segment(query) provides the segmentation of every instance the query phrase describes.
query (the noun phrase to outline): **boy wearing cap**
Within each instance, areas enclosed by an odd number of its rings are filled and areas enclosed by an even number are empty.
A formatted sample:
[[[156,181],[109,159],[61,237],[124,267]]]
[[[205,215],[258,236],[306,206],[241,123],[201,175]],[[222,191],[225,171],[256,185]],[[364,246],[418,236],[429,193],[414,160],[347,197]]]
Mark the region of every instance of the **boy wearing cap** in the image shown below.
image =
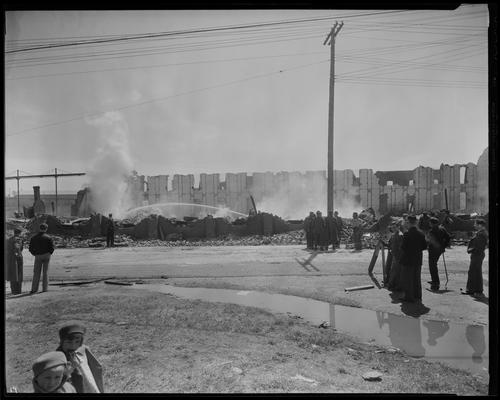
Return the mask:
[[[439,220],[433,216],[430,220],[431,227],[428,233],[428,256],[429,270],[431,277],[431,290],[438,291],[440,286],[440,282],[437,264],[440,257],[445,251],[446,247],[449,245],[451,237],[445,228],[439,225]]]
[[[67,360],[71,365],[72,369],[71,374],[71,381],[76,389],[77,393],[103,393],[102,367],[90,350],[86,345],[83,345],[83,340],[86,329],[82,326],[78,324],[70,324],[63,327],[59,330],[60,344],[56,350],[61,351],[65,354]]]
[[[10,283],[11,293],[14,295],[21,294],[23,278],[23,258],[22,254],[23,248],[23,241],[20,235],[22,230],[15,228],[14,231],[14,235],[7,240],[6,248],[7,250],[7,268],[6,270],[7,274],[6,278]]]
[[[33,278],[31,292],[32,295],[38,291],[40,276],[43,268],[43,292],[48,291],[48,271],[50,259],[54,251],[54,244],[52,238],[46,234],[48,227],[46,223],[42,223],[39,228],[40,232],[32,237],[29,244],[29,250],[31,254],[35,256]]]
[[[65,355],[59,351],[53,351],[44,354],[37,359],[35,361],[32,367],[34,375],[32,382],[35,393],[77,393],[75,388],[67,380],[66,373],[68,365]]]

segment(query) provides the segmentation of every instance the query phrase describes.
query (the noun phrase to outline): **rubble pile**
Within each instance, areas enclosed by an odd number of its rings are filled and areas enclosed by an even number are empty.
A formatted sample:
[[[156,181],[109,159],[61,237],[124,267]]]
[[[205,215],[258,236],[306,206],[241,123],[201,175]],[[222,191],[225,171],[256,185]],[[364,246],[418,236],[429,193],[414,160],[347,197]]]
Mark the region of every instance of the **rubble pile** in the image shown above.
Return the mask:
[[[116,221],[115,236],[115,247],[180,246],[237,246],[286,245],[306,245],[303,221],[284,221],[280,217],[266,213],[261,213],[231,222],[223,218],[207,217],[203,219],[197,218],[178,220],[149,213],[146,217],[138,221],[126,220]],[[107,217],[95,213],[92,217],[66,220],[50,215],[42,215],[27,219],[6,219],[6,235],[10,235],[13,228],[21,228],[23,238],[27,241],[31,235],[37,231],[41,222],[48,223],[48,232],[54,239],[57,248],[98,248],[106,246],[106,235]],[[362,244],[364,249],[374,249],[381,240],[388,242],[388,225],[399,217],[385,215],[376,221],[369,212],[363,219],[367,224],[362,237]],[[352,240],[352,219],[343,218],[343,228],[340,234],[341,247],[351,250],[354,246]],[[451,246],[467,245],[473,234],[472,229],[462,230],[448,229],[452,237]],[[456,226],[471,228],[476,215],[462,216],[452,215],[453,224],[447,224],[451,227]]]

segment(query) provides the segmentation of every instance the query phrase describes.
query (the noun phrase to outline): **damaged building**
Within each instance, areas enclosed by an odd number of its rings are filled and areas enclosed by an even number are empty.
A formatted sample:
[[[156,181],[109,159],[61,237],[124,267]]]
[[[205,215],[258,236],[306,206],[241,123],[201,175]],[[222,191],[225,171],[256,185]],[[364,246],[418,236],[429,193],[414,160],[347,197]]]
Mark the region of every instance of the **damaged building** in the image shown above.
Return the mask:
[[[417,213],[426,210],[439,210],[447,208],[454,213],[473,213],[486,214],[488,210],[488,149],[484,149],[476,164],[441,164],[439,169],[419,166],[412,170],[396,171],[374,171],[370,169],[359,169],[359,177],[351,170],[334,170],[334,194],[335,204],[342,203],[358,204],[360,209],[372,208],[379,214],[412,210]],[[195,175],[159,175],[146,177],[135,172],[129,177],[126,194],[130,200],[131,207],[140,207],[148,204],[179,203],[223,207],[248,215],[253,208],[252,197],[258,206],[273,196],[282,203],[285,198],[289,209],[295,209],[305,201],[310,200],[326,199],[327,171],[306,171],[305,173],[297,172],[284,172],[226,173],[222,180],[221,174],[199,174],[199,184],[195,187]],[[71,197],[72,204],[60,202],[60,215],[86,217],[93,213],[89,199],[89,189],[84,189]],[[6,213],[17,208],[16,198],[6,198]],[[50,205],[52,201],[45,196],[40,196],[39,187],[35,191],[35,203],[39,204],[41,199]],[[33,197],[29,196],[26,201],[22,200],[23,206],[34,207]],[[196,215],[195,207],[191,207],[193,216]],[[282,216],[287,218],[286,209]],[[50,213],[50,206],[46,211]]]

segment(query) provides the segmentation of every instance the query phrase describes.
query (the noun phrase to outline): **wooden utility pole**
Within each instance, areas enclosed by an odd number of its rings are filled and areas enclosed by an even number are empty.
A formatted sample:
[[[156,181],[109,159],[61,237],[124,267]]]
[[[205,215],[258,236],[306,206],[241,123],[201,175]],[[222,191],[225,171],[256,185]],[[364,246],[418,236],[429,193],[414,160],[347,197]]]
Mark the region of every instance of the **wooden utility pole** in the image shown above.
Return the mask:
[[[335,71],[335,38],[343,25],[343,21],[339,24],[336,22],[327,36],[323,44],[325,45],[330,44],[331,49],[330,54],[331,54],[330,75],[329,100],[328,140],[328,158],[327,181],[327,211],[334,211],[334,150],[333,152],[334,144],[334,93]]]

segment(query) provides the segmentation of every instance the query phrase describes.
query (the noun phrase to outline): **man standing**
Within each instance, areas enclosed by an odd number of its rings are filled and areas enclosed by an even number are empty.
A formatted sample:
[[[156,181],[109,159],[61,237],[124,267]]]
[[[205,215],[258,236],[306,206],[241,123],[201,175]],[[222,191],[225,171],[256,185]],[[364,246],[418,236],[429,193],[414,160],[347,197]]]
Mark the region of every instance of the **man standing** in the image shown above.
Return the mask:
[[[14,231],[14,235],[7,240],[7,274],[6,278],[10,283],[11,293],[14,295],[21,294],[22,290],[23,274],[23,258],[22,254],[23,248],[23,241],[20,235],[22,230],[15,228]]]
[[[391,261],[389,272],[388,284],[388,289],[392,291],[398,291],[402,290],[401,283],[401,262],[402,250],[403,232],[401,231],[402,227],[400,221],[397,221],[390,225],[390,230],[392,234],[389,240],[389,251],[392,256]]]
[[[45,293],[48,289],[48,271],[50,259],[54,251],[54,244],[52,238],[46,234],[48,227],[46,223],[42,223],[39,228],[40,232],[32,237],[29,244],[29,250],[31,254],[35,256],[34,265],[33,279],[32,283],[31,294],[38,292],[40,276],[43,268],[43,283],[42,288]]]
[[[470,255],[470,264],[468,272],[468,279],[465,294],[470,294],[476,297],[481,297],[483,293],[482,263],[485,256],[485,249],[488,243],[488,236],[484,220],[478,219],[475,224],[475,228],[477,231],[473,238],[469,242],[467,251]]]
[[[313,211],[311,211],[308,216],[304,219],[304,229],[306,238],[307,248],[308,249],[313,249],[314,245],[313,244],[313,230],[315,215]]]
[[[322,216],[321,211],[317,211],[316,216],[314,220],[314,229],[313,227],[314,235],[314,248],[316,251],[319,247],[319,251],[323,251],[328,241],[328,233],[325,219]]]
[[[337,246],[338,242],[338,230],[337,221],[333,214],[333,211],[328,211],[328,216],[327,214],[326,220],[328,232],[328,242],[326,248],[327,251],[330,244],[332,245],[332,249],[335,250]]]
[[[343,223],[342,219],[339,215],[338,211],[336,211],[335,210],[334,215],[337,221],[338,233],[338,239],[337,248],[340,248],[341,237],[343,228]]]
[[[352,224],[353,230],[352,239],[354,243],[354,247],[356,251],[361,251],[362,249],[362,228],[364,224],[362,220],[358,217],[358,213],[354,211],[353,216]]]
[[[439,220],[433,216],[430,220],[430,229],[428,233],[428,257],[429,269],[431,277],[431,282],[427,282],[431,284],[431,290],[435,291],[439,290],[440,282],[437,264],[440,257],[445,251],[445,248],[449,245],[451,238],[449,234],[444,227],[439,225]]]
[[[423,251],[427,248],[427,242],[423,233],[417,229],[417,218],[413,215],[407,216],[408,230],[403,234],[403,238],[401,246],[402,254],[401,262],[402,266],[402,286],[406,296],[401,300],[410,302],[421,301],[422,297],[421,278],[422,256]]]
[[[112,217],[112,216],[111,212],[108,217],[108,221],[106,233],[106,246],[109,247],[113,247],[114,245],[114,221]]]

